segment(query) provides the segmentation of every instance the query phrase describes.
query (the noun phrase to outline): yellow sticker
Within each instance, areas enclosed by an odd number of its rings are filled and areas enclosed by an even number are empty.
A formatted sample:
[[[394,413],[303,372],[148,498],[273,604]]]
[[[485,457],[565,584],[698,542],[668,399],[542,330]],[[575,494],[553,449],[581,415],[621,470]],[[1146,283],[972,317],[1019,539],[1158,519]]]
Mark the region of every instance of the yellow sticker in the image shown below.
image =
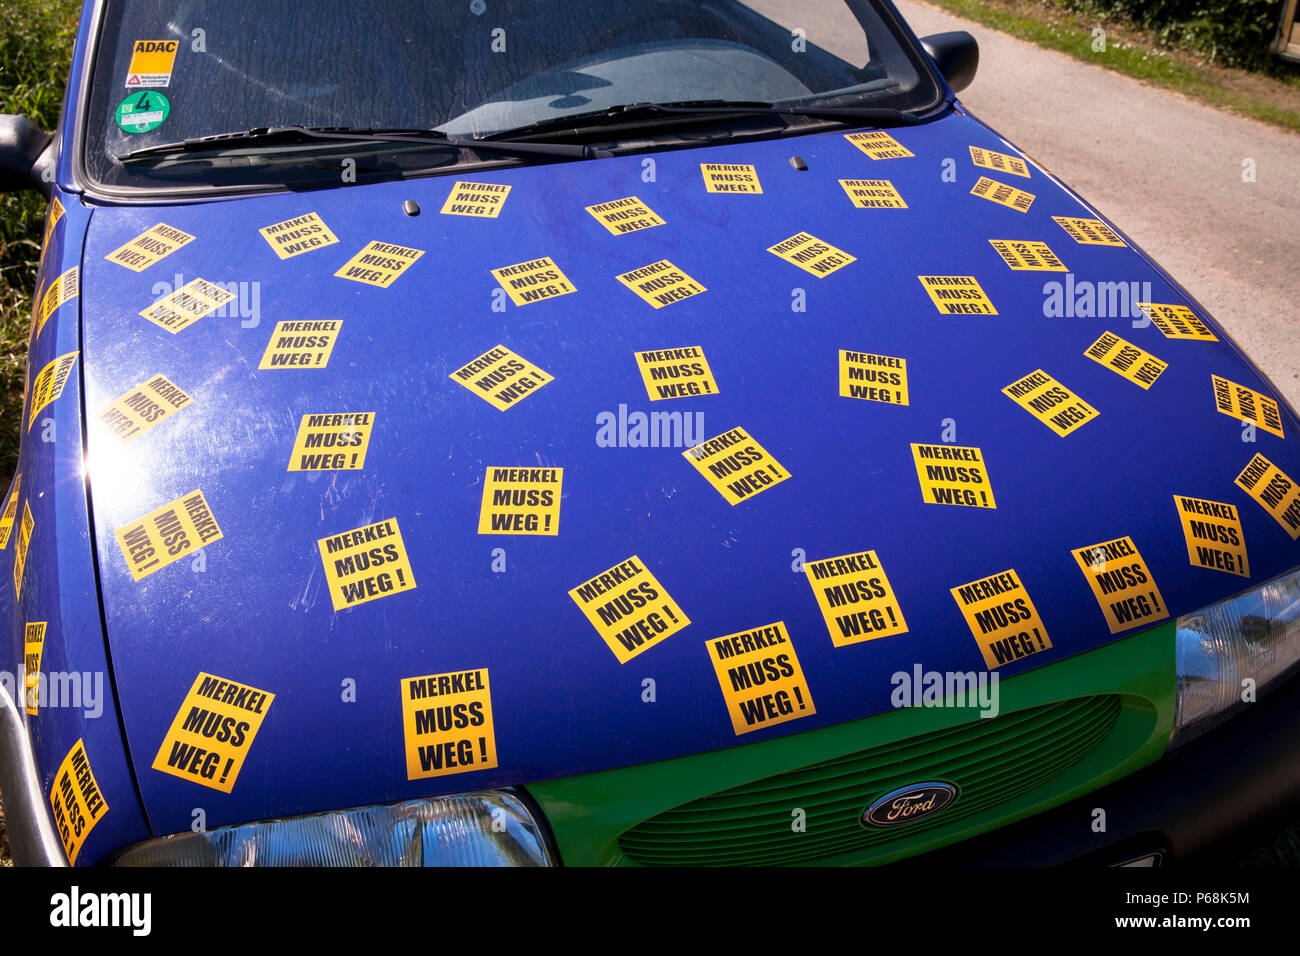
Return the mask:
[[[334,276],[386,289],[425,254],[422,250],[372,240],[343,265]]]
[[[125,85],[128,88],[164,88],[169,86],[172,72],[179,45],[178,40],[139,40],[134,42]]]
[[[133,388],[100,411],[94,418],[120,442],[127,443],[155,426],[174,413],[192,403],[192,398],[161,374],[159,374]]]
[[[638,352],[634,353],[649,399],[653,401],[718,394],[719,388],[700,346],[687,347]]]
[[[1168,618],[1168,611],[1149,570],[1131,538],[1123,537],[1073,550],[1072,554],[1088,582],[1113,634]]]
[[[1105,332],[1085,350],[1085,355],[1144,389],[1149,389],[1169,365],[1165,362],[1110,332]]]
[[[1194,566],[1221,571],[1245,577],[1250,577],[1249,562],[1239,515],[1231,504],[1177,495],[1173,495],[1181,521],[1190,563]]]
[[[341,329],[342,322],[338,320],[311,320],[307,321],[284,321],[277,323],[260,363],[258,369],[289,368],[325,368],[328,364],[332,351]]]
[[[1062,217],[1051,217],[1076,243],[1081,244],[1126,247],[1126,243],[1100,219]]]
[[[505,411],[522,399],[553,380],[549,373],[499,344],[453,372],[449,377],[499,410]]]
[[[1025,161],[1017,157],[1002,153],[973,146],[969,146],[972,161],[976,166],[1027,178],[1031,175]]]
[[[30,622],[25,625],[24,643],[25,709],[28,715],[36,716],[39,710],[41,677],[40,672],[44,641],[48,622]]]
[[[74,351],[60,356],[49,363],[38,373],[31,389],[27,431],[29,431],[43,409],[60,397],[78,357],[78,353]]]
[[[450,192],[439,213],[446,215],[457,215],[480,218],[497,218],[502,210],[512,186],[505,185],[460,181],[454,182]]]
[[[563,468],[488,466],[486,472],[477,534],[558,535],[563,476]]]
[[[1019,271],[1068,271],[1067,268],[1044,242],[1036,241],[1004,240],[989,240],[991,244],[1011,269]]]
[[[115,535],[134,580],[138,581],[179,560],[189,553],[222,539],[223,535],[201,491],[197,489],[116,530]]]
[[[844,350],[839,350],[839,396],[902,405],[909,405],[908,391],[907,364],[905,359],[882,355]]]
[[[1166,337],[1172,339],[1189,339],[1205,341],[1218,341],[1217,337],[1199,318],[1192,309],[1183,305],[1143,303],[1136,304]]]
[[[152,764],[152,769],[225,793],[232,792],[246,757],[275,698],[275,694],[200,671],[172,721]]]
[[[951,588],[950,592],[958,605],[990,671],[995,670],[1000,666],[1052,648],[1052,643],[1033,603],[1014,569],[1009,570]]]
[[[492,274],[518,307],[576,292],[576,288],[550,257],[540,258],[492,270]]]
[[[403,679],[400,683],[404,733],[407,779],[414,780],[494,768],[498,766],[488,669],[481,668]]]
[[[856,208],[871,209],[875,208],[898,209],[908,208],[906,203],[889,180],[871,179],[842,179],[838,181]]]
[[[1300,486],[1263,455],[1256,454],[1236,478],[1235,483],[1260,503],[1294,540],[1300,537]]]
[[[701,164],[701,170],[707,193],[728,193],[761,194],[762,188],[755,166],[744,164]]]
[[[997,315],[998,312],[974,276],[960,276],[925,275],[917,276],[939,312],[946,314],[978,314]]]
[[[327,413],[307,414],[302,416],[287,470],[295,471],[359,470],[363,468],[374,422],[375,412],[354,412],[350,413]]]
[[[74,266],[62,274],[49,285],[41,298],[37,317],[36,334],[38,338],[46,322],[61,305],[79,296],[79,269]]]
[[[1042,370],[1038,369],[1003,388],[1003,392],[1051,429],[1059,436],[1064,437],[1096,418],[1100,413]]]
[[[928,503],[995,509],[996,504],[980,448],[946,444],[932,445],[912,443],[911,447],[924,501]]]
[[[625,198],[585,207],[587,211],[613,235],[620,235],[664,225],[665,221],[634,195]]]
[[[260,228],[259,232],[281,261],[298,255],[335,244],[340,242],[317,213],[311,212],[306,214]]]
[[[991,201],[1020,212],[1027,212],[1035,200],[1035,195],[1008,185],[997,182],[987,177],[981,177],[972,189],[971,194]]]
[[[846,139],[873,160],[879,160],[911,157],[915,155],[895,140],[890,134],[879,131],[844,134]]]
[[[735,735],[739,735],[815,714],[816,710],[798,659],[782,620],[771,624],[706,641],[706,645],[732,722]]]
[[[805,562],[804,569],[833,643],[837,647],[907,633],[908,626],[888,578],[874,550]]]
[[[617,276],[622,284],[656,309],[699,294],[708,289],[665,259]]]
[[[17,515],[17,506],[22,476],[20,472],[14,479],[13,486],[4,508],[3,513],[0,517],[0,550],[6,549]]]
[[[15,599],[20,598],[24,576],[25,564],[34,530],[34,522],[28,501],[24,501],[22,518],[17,539],[12,571],[13,576]]]
[[[1211,375],[1217,411],[1236,419],[1249,421],[1279,437],[1284,437],[1283,426],[1278,404],[1273,398],[1213,374]]]
[[[164,223],[159,223],[107,255],[105,259],[139,273],[195,239],[195,237]]]
[[[42,242],[42,260],[44,256],[44,250],[47,246],[54,229],[65,213],[65,209],[58,197],[56,195],[51,201],[46,220]]]
[[[219,285],[197,277],[181,288],[160,299],[138,314],[174,334],[223,307],[234,297],[234,293]]]
[[[50,799],[54,822],[70,865],[75,865],[80,850],[89,834],[107,812],[109,808],[101,792],[88,760],[83,739],[78,739],[56,771],[50,793]]]
[[[687,449],[682,453],[696,469],[732,506],[751,498],[790,477],[782,465],[743,429],[738,427]]]
[[[397,520],[393,517],[318,540],[318,547],[335,611],[355,606],[417,588]]]
[[[768,248],[767,251],[817,277],[822,278],[855,261],[855,257],[805,232],[800,232]]]
[[[690,624],[690,620],[635,554],[619,564],[589,579],[568,592],[620,663],[624,664]]]

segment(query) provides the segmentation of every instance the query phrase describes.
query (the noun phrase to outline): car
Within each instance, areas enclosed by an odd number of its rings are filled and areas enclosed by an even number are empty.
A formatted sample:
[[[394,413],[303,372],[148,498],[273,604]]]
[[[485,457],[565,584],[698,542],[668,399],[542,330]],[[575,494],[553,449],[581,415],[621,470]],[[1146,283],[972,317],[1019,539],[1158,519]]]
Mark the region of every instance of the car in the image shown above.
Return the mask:
[[[54,133],[6,116],[0,141],[4,189],[38,188],[50,199],[32,321],[20,460],[1,515],[0,784],[15,862],[74,866],[951,864],[963,862],[1166,864],[1192,857],[1299,801],[1300,421],[1214,318],[1113,223],[956,99],[977,72],[978,44],[965,32],[917,38],[888,0],[429,3],[321,0],[311,10],[240,0],[88,0],[80,22],[63,117]]]

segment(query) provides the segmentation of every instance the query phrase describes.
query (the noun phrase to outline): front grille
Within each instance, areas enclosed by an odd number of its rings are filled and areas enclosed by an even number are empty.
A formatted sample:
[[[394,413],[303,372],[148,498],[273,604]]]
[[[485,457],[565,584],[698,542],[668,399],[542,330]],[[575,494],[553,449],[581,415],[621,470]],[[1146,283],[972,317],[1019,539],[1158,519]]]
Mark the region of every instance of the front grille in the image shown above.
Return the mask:
[[[629,861],[654,866],[762,865],[810,862],[878,847],[969,818],[1038,787],[1074,767],[1105,740],[1118,720],[1122,704],[1116,695],[1079,698],[1031,708],[879,746],[725,790],[662,813],[624,832],[619,843]],[[951,807],[929,819],[896,828],[867,828],[860,823],[860,814],[873,800],[899,787],[935,779],[957,784],[960,796]],[[807,832],[791,832],[792,810],[798,806],[806,812]]]

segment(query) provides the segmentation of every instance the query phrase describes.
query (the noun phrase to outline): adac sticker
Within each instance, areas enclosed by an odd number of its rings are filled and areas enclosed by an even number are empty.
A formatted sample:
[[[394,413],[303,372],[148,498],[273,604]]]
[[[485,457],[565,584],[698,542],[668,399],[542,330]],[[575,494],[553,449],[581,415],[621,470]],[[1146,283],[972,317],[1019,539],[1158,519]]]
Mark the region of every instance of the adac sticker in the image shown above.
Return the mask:
[[[333,276],[386,289],[424,255],[424,251],[399,245],[372,240],[335,272]]]
[[[1110,332],[1105,332],[1085,350],[1085,355],[1144,389],[1149,389],[1168,366],[1166,362]]]
[[[115,535],[133,578],[137,582],[179,560],[189,553],[222,539],[223,535],[201,491],[197,489],[116,530]]]
[[[55,826],[70,864],[75,865],[78,854],[89,834],[109,810],[90,765],[83,739],[78,739],[56,771],[50,793],[50,802]]]
[[[1217,411],[1236,419],[1249,421],[1279,437],[1284,437],[1283,427],[1278,404],[1273,398],[1213,374],[1211,375]]]
[[[1057,216],[1052,219],[1078,244],[1126,247],[1126,243],[1100,219],[1064,217]]]
[[[974,165],[999,172],[1030,178],[1031,174],[1024,160],[1014,156],[970,145],[969,150]]]
[[[121,442],[127,443],[159,424],[169,416],[192,403],[192,398],[163,375],[159,374],[129,390],[96,414],[95,420]]]
[[[981,177],[972,189],[971,194],[1002,205],[1011,209],[1022,212],[1027,212],[1037,197],[1033,194],[999,182],[986,177]]]
[[[802,670],[783,621],[705,641],[732,722],[734,733],[739,735],[816,714],[816,710]]]
[[[989,240],[989,242],[1011,269],[1019,271],[1068,271],[1066,267],[1045,242],[1024,240]]]
[[[217,284],[201,278],[195,278],[182,287],[163,297],[138,314],[171,333],[175,334],[223,307],[234,298],[234,293]]]
[[[839,350],[839,396],[905,406],[909,404],[907,363],[905,359],[883,355],[845,350]]]
[[[907,633],[908,626],[888,578],[874,550],[805,562],[804,570],[813,591],[833,644],[837,647]]]
[[[500,214],[511,190],[512,186],[464,181],[458,181],[453,184],[446,200],[440,210],[440,214],[464,216],[478,218],[497,218]]]
[[[1277,522],[1293,540],[1300,538],[1300,485],[1263,455],[1256,454],[1233,482],[1254,498]]]
[[[152,763],[152,769],[225,793],[232,792],[242,767],[275,697],[273,693],[200,671],[180,706]]]
[[[996,503],[980,448],[947,444],[933,445],[912,443],[911,448],[923,499],[926,503],[995,509]]]
[[[302,416],[287,471],[361,470],[364,466],[366,454],[374,426],[375,412],[347,412],[343,413],[315,413]]]
[[[49,285],[40,300],[36,332],[38,338],[45,323],[60,306],[79,296],[79,269],[74,266],[62,274]]]
[[[345,532],[319,539],[318,547],[335,612],[417,588],[397,519],[393,517]]]
[[[0,514],[0,550],[6,549],[17,514],[17,505],[21,486],[22,474],[15,475],[12,489],[4,507],[3,514]]]
[[[338,239],[316,212],[308,213],[261,228],[259,232],[281,261],[338,243]]]
[[[24,636],[25,707],[27,714],[33,716],[38,714],[40,698],[41,676],[40,670],[44,643],[48,622],[29,622],[25,625]]]
[[[117,107],[115,117],[118,127],[124,132],[130,134],[140,134],[152,131],[161,125],[170,115],[170,102],[164,94],[153,91],[143,91],[128,95]]]
[[[1200,319],[1193,310],[1184,305],[1149,303],[1138,302],[1137,306],[1146,314],[1166,338],[1175,339],[1190,339],[1204,341],[1218,341],[1217,337]]]
[[[746,164],[700,164],[701,171],[707,193],[718,193],[761,194],[763,190],[755,166]]]
[[[139,273],[194,240],[194,236],[164,223],[159,223],[105,256],[107,260]]]
[[[840,249],[805,232],[799,232],[767,248],[767,251],[817,277],[822,278],[855,261],[855,257]]]
[[[71,352],[58,357],[43,367],[36,377],[31,390],[28,429],[29,433],[32,426],[44,408],[60,397],[68,380],[79,353]]]
[[[765,449],[742,428],[738,427],[685,450],[682,454],[710,484],[733,506],[753,497],[790,477],[789,472]]]
[[[1166,606],[1148,568],[1131,538],[1125,537],[1090,545],[1071,551],[1078,565],[1088,582],[1113,634],[1168,618]]]
[[[15,600],[20,598],[24,578],[25,564],[34,531],[34,521],[28,501],[24,501],[22,517],[16,542],[14,560],[12,568]]]
[[[494,768],[498,766],[488,668],[477,668],[403,679],[400,683],[407,779],[414,780]]]
[[[890,180],[877,179],[842,179],[838,181],[850,200],[856,208],[869,209],[906,209],[907,205]]]
[[[690,620],[636,554],[572,589],[568,593],[622,665],[691,624]]]
[[[878,131],[844,134],[846,139],[873,160],[879,160],[914,157],[913,153],[887,133]]]
[[[1178,495],[1173,495],[1181,522],[1187,548],[1189,562],[1194,566],[1249,577],[1249,562],[1239,515],[1235,507],[1230,504]]]
[[[656,309],[660,308],[705,292],[707,288],[689,275],[665,259],[647,265],[617,276],[618,281]]]
[[[918,277],[937,310],[944,314],[976,314],[997,315],[998,312],[974,276],[923,275]]]
[[[989,670],[1052,648],[1052,643],[1033,603],[1014,569],[1009,570],[954,587],[950,591],[980,649]]]
[[[650,401],[718,394],[719,388],[701,348],[697,346],[644,351],[634,353]]]
[[[492,274],[517,307],[558,297],[576,292],[576,288],[555,262],[549,256],[490,270]]]
[[[563,468],[535,467],[506,467],[488,466],[486,473],[477,534],[512,534],[558,536],[563,477]]]
[[[301,320],[277,322],[258,369],[291,368],[325,368],[328,364],[334,346],[341,331],[342,320]]]
[[[504,411],[553,380],[549,373],[499,344],[451,373],[449,377],[499,410]]]
[[[177,40],[138,40],[133,43],[132,54],[125,83],[126,88],[164,88],[169,86],[172,72],[179,45]]]
[[[1037,369],[1002,389],[1005,394],[1062,438],[1098,417],[1099,412],[1041,369]]]
[[[663,225],[666,222],[636,196],[629,197],[585,207],[585,209],[613,235],[622,235]]]

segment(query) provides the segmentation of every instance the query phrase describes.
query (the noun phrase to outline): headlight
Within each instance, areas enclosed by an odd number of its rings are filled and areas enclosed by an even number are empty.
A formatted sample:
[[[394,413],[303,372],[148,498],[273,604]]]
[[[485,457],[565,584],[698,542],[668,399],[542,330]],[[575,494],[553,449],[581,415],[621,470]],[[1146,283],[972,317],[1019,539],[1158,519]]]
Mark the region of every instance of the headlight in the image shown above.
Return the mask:
[[[1300,568],[1242,594],[1177,619],[1177,703],[1170,749],[1179,746],[1221,722],[1243,703],[1247,677],[1253,681],[1256,692],[1288,671],[1300,658]]]
[[[143,842],[123,850],[111,863],[115,866],[225,867],[242,866],[404,866],[531,866],[558,865],[541,827],[518,796],[506,791],[483,791],[351,809],[175,834]]]

